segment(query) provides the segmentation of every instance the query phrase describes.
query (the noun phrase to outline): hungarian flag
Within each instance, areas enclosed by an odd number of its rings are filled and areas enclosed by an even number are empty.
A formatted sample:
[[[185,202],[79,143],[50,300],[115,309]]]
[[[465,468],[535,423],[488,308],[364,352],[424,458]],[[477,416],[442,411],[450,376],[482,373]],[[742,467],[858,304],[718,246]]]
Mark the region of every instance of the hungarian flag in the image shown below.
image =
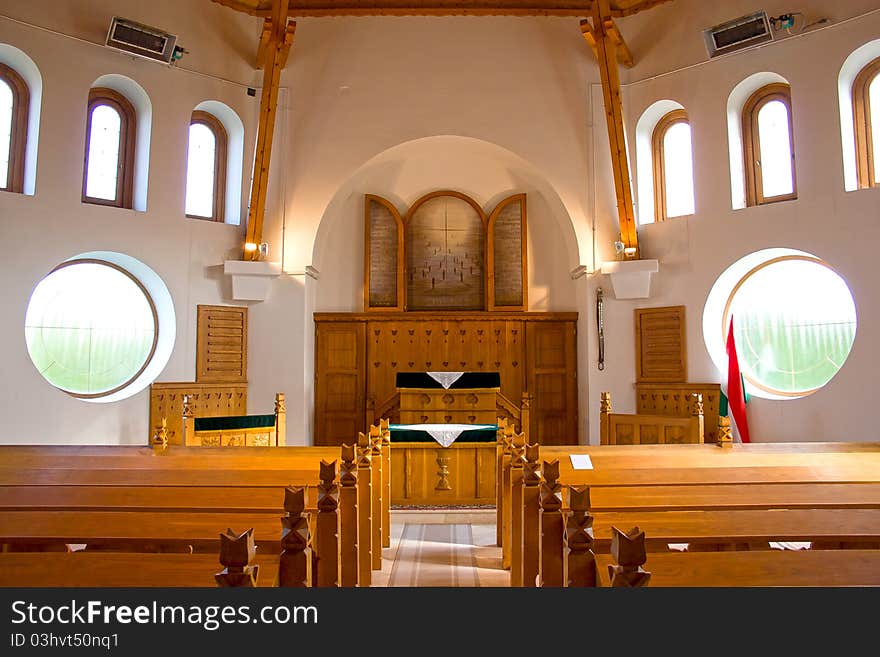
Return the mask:
[[[729,407],[729,413],[733,418],[737,430],[743,443],[750,442],[746,413],[746,398],[743,381],[739,366],[735,343],[733,323],[733,316],[731,315],[727,339],[726,349],[728,356],[728,368],[727,395]]]

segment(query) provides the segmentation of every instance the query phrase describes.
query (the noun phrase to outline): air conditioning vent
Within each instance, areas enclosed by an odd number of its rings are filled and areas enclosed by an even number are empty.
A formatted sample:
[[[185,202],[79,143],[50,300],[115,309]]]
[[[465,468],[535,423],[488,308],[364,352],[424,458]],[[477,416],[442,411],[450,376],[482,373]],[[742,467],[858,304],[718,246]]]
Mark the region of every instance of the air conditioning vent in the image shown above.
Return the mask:
[[[766,12],[761,11],[735,19],[703,31],[707,51],[710,58],[762,44],[773,40],[773,33]]]
[[[105,45],[125,52],[165,63],[172,63],[177,37],[155,28],[117,17],[113,17]]]

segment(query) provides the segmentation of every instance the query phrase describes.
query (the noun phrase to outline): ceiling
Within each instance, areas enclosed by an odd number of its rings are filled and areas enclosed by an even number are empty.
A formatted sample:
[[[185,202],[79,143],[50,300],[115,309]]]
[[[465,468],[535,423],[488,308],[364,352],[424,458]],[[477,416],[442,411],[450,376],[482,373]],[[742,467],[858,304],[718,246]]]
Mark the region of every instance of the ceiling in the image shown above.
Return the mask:
[[[593,0],[288,0],[288,16],[292,18],[303,17],[348,16],[392,16],[412,15],[435,16],[470,15],[549,16],[561,16],[584,17],[591,15]],[[216,3],[254,16],[269,17],[272,12],[272,0],[211,0]],[[624,17],[672,0],[609,0],[612,17]]]

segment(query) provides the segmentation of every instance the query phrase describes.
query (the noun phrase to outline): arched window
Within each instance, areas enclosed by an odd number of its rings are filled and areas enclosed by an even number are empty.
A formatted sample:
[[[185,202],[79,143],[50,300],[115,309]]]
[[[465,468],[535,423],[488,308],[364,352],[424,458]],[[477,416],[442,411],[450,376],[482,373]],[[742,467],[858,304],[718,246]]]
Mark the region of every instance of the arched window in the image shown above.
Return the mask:
[[[760,88],[748,99],[743,108],[743,141],[747,204],[751,206],[797,198],[790,87],[781,83],[773,83]]]
[[[89,96],[82,201],[92,203],[128,208],[132,207],[136,129],[136,114],[133,106],[123,95],[111,89],[99,87],[91,89]]]
[[[668,218],[691,215],[695,212],[691,131],[686,110],[674,110],[662,117],[654,129],[652,141],[654,176],[655,221],[662,221]]]
[[[876,158],[880,153],[880,57],[865,66],[857,76],[853,85],[853,112],[856,141],[859,188],[880,186],[880,166],[877,166]]]
[[[193,112],[189,131],[185,211],[188,217],[207,219],[220,222],[224,222],[224,204],[226,189],[225,177],[227,153],[227,134],[221,122],[214,115],[197,109]]]
[[[0,62],[0,191],[23,192],[23,185],[29,102],[29,90],[25,81],[15,70]]]

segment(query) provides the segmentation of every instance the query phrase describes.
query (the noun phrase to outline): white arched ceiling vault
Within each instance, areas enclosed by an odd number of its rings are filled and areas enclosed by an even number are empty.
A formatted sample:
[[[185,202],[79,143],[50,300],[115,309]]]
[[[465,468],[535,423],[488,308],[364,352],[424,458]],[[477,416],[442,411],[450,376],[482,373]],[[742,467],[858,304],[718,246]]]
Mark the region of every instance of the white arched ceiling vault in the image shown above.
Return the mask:
[[[315,310],[360,311],[363,305],[364,249],[364,194],[376,194],[390,200],[403,215],[412,203],[425,194],[440,189],[456,190],[470,196],[489,212],[504,198],[524,191],[527,195],[529,250],[529,302],[532,310],[571,310],[577,307],[575,289],[569,273],[580,263],[580,253],[590,253],[593,244],[579,245],[571,217],[558,194],[536,168],[512,152],[490,142],[466,137],[443,135],[408,141],[391,148],[370,159],[340,186],[327,205],[315,234],[311,262],[319,273]]]

